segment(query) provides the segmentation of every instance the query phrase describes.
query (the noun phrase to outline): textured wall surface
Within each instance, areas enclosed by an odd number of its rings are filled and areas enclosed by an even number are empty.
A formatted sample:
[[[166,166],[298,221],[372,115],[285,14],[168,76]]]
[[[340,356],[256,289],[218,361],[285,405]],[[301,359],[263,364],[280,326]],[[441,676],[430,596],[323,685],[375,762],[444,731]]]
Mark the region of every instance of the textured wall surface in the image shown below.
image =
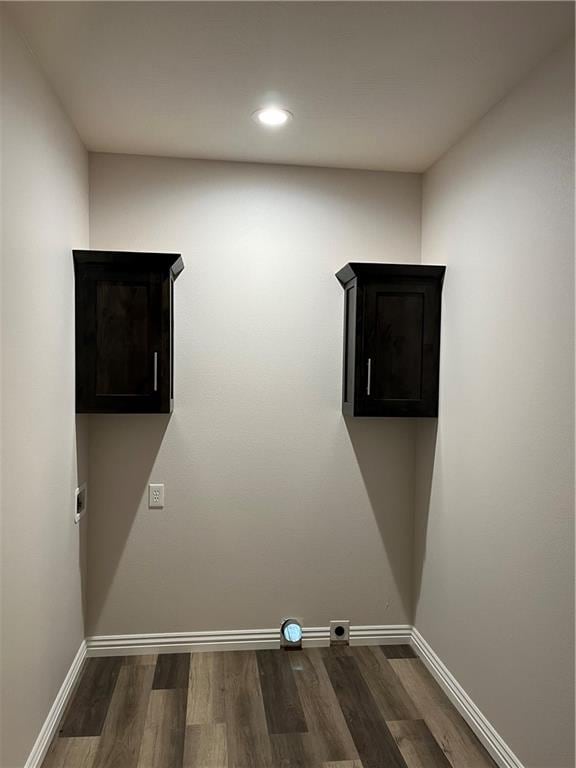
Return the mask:
[[[528,768],[571,768],[574,764],[574,647],[573,414],[574,410],[573,263],[573,51],[571,45],[558,52],[507,97],[425,176],[423,205],[423,261],[448,264],[443,299],[441,397],[437,436],[433,424],[421,425],[419,445],[419,487],[416,526],[416,626]]]
[[[81,563],[79,528],[73,521],[77,466],[77,444],[74,405],[74,333],[72,248],[88,245],[88,155],[20,38],[6,18],[2,18],[1,140],[2,174],[2,455],[3,484],[2,503],[2,712],[1,765],[5,768],[22,768],[84,636],[80,571]]]
[[[333,273],[350,260],[416,262],[420,251],[420,177],[412,175],[96,155],[91,158],[91,245],[95,248],[182,251],[186,267],[175,286],[175,411],[170,419],[159,416],[91,416],[91,495],[89,567],[90,632],[97,634],[275,627],[284,614],[301,616],[309,626],[326,625],[330,618],[348,617],[355,623],[402,623],[411,620],[414,453],[414,424],[408,421],[345,421],[340,410],[343,310],[343,292]],[[146,486],[149,481],[166,483],[166,509],[147,510]]]

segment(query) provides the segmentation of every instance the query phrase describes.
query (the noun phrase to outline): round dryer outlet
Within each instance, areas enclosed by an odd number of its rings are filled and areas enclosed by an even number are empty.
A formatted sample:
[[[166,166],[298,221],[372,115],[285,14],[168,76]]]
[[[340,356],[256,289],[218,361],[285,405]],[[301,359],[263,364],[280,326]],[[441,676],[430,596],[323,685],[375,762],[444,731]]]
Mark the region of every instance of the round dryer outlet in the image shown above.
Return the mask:
[[[330,645],[349,645],[350,635],[350,624],[349,620],[334,620],[330,622]]]

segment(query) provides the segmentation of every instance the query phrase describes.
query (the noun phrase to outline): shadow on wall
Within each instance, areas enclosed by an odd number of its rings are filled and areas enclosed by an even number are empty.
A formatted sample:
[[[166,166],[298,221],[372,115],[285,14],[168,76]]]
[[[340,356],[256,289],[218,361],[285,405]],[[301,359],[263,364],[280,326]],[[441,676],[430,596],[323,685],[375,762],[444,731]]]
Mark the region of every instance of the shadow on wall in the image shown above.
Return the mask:
[[[413,612],[412,578],[413,562],[413,493],[415,478],[415,424],[411,419],[361,418],[344,417],[346,426],[370,502],[389,561],[393,576],[408,622],[412,622]]]
[[[170,415],[130,415],[90,415],[90,491],[88,519],[89,601],[89,611],[86,622],[87,633],[91,634],[101,613],[141,502],[146,492],[152,470],[170,419]],[[91,557],[91,551],[100,553],[97,559]],[[117,482],[110,484],[110,478],[120,478]]]
[[[418,421],[416,440],[415,514],[414,523],[414,582],[413,586],[414,606],[415,612],[420,597],[423,569],[425,560],[428,522],[437,445],[437,439],[438,423],[437,419],[423,419]]]

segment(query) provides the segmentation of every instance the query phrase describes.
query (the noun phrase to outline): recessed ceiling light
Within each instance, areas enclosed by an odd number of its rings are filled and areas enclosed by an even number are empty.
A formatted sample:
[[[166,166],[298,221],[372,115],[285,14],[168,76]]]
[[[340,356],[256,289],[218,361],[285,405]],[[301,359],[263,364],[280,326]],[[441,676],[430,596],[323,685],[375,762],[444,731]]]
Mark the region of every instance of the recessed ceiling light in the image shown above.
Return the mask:
[[[275,107],[268,107],[260,109],[253,113],[253,119],[257,122],[268,127],[279,127],[284,125],[292,119],[292,114],[286,109]]]

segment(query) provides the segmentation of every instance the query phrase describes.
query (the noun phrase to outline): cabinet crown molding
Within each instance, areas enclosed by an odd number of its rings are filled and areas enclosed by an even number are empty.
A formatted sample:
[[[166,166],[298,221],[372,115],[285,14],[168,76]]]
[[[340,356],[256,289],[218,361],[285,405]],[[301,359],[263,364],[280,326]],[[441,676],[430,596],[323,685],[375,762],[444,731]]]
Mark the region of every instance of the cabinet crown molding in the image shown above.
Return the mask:
[[[184,268],[184,263],[180,254],[174,253],[162,253],[123,251],[93,250],[82,250],[74,249],[73,254],[75,268],[79,265],[94,264],[124,266],[129,267],[170,271],[173,281],[177,278]]]
[[[430,278],[443,282],[446,267],[441,265],[364,262],[349,262],[336,273],[336,277],[343,286],[354,278],[373,278],[401,277]]]

